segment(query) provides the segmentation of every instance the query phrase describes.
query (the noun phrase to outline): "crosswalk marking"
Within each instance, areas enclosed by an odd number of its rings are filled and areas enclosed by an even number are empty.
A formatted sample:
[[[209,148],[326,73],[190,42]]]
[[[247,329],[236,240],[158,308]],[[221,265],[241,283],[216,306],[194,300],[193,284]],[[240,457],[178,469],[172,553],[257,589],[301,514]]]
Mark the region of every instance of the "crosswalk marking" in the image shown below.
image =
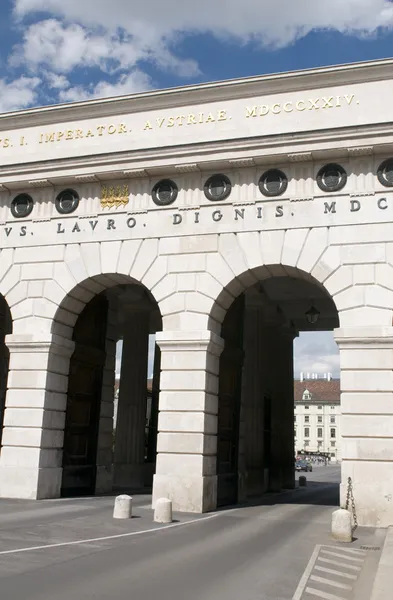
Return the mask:
[[[339,576],[348,579],[352,580],[356,580],[358,576],[351,574],[342,572],[337,570],[324,567],[323,567],[316,565],[313,569],[321,572]]]
[[[323,553],[328,555],[337,557],[341,558],[345,560],[362,563],[364,562],[364,558],[358,558],[351,556],[347,556],[338,552],[334,552],[329,550],[322,549]]]
[[[341,553],[342,552],[353,554],[366,556],[367,554],[367,552],[363,550],[350,548],[346,548],[340,547],[339,549]]]
[[[318,556],[318,561],[330,564],[341,567],[347,569],[360,572],[362,568],[355,565],[343,565],[343,563],[330,559],[319,557]]]
[[[349,591],[353,589],[350,585],[339,582],[334,581],[334,580],[321,577],[315,575],[311,575],[310,579],[313,581],[341,589],[348,590],[350,590]]]
[[[320,590],[308,587],[304,590],[308,593],[323,599],[326,600],[346,600],[345,598],[332,594],[320,591]]]

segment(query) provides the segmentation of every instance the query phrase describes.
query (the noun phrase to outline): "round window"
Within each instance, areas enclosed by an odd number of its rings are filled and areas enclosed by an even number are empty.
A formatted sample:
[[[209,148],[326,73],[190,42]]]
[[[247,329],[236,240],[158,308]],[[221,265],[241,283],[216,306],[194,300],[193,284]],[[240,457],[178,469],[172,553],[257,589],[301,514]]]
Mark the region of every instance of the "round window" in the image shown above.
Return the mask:
[[[277,169],[270,169],[264,173],[261,177],[259,181],[259,188],[261,192],[264,196],[271,197],[282,195],[286,190],[288,185],[288,181],[286,175],[281,171]]]
[[[69,214],[75,211],[79,204],[79,196],[75,191],[70,189],[66,189],[59,193],[55,201],[55,205],[58,212],[62,214]]]
[[[221,201],[226,199],[230,195],[231,191],[231,183],[228,177],[224,175],[218,174],[220,175],[214,175],[207,180],[204,186],[204,192],[207,199],[211,201]]]
[[[33,209],[33,199],[27,194],[20,194],[14,198],[11,204],[11,211],[13,216],[17,218],[21,218],[29,216]]]
[[[328,164],[320,169],[317,176],[317,183],[319,187],[322,191],[331,192],[339,191],[346,185],[347,179],[347,175],[344,169],[340,165],[336,164]]]
[[[379,167],[377,173],[378,179],[381,184],[386,187],[393,187],[393,158],[384,161]]]
[[[172,204],[176,200],[178,193],[178,189],[176,184],[172,180],[166,179],[160,181],[153,187],[152,194],[152,198],[155,204],[159,206],[164,206]]]

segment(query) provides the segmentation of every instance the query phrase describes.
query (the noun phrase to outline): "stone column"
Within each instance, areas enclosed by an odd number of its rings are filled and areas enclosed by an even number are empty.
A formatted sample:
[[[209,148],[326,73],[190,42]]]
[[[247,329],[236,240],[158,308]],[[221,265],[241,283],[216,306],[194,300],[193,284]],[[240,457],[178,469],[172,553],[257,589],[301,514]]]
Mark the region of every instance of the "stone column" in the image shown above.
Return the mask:
[[[60,494],[62,475],[62,455],[69,366],[70,358],[74,350],[74,342],[58,336],[27,335],[8,335],[5,340],[10,352],[10,365],[0,461],[0,497],[32,499],[57,498]]]
[[[172,499],[174,510],[186,512],[202,513],[214,509],[217,501],[217,477],[216,472],[218,389],[219,358],[224,345],[220,337],[209,331],[164,331],[157,334],[157,342],[161,350],[161,387],[159,403],[158,446],[157,464],[153,487],[153,508],[158,498],[165,497]]]
[[[282,485],[284,489],[294,489],[295,485],[295,476],[294,465],[295,455],[294,432],[294,363],[293,344],[294,338],[298,335],[292,328],[283,326],[280,331],[281,341],[281,376],[279,380],[281,384],[282,422]]]
[[[348,476],[353,480],[354,498],[359,525],[377,527],[385,527],[393,525],[393,327],[366,327],[342,328],[335,331],[335,338],[340,350],[341,372],[341,397],[342,421],[341,425],[342,471],[342,481],[340,489],[341,506],[345,507]]]
[[[149,321],[150,310],[148,306],[146,310],[129,310],[125,319],[119,393],[114,455],[114,486],[118,488],[139,488],[144,487],[145,473],[145,432],[146,418]]]
[[[106,356],[103,374],[101,401],[97,450],[97,461],[96,494],[104,493],[112,490],[113,484],[113,452],[114,438],[113,433],[114,395],[116,368],[116,345],[118,336],[117,325],[117,298],[108,293],[108,306],[107,327],[105,345],[105,350]]]
[[[262,495],[265,490],[264,465],[264,405],[263,382],[263,366],[264,358],[263,347],[266,342],[264,332],[265,323],[261,295],[251,290],[246,293],[245,304],[244,329],[244,354],[245,352],[242,383],[242,401],[240,439],[240,447],[243,451],[239,458],[239,471],[243,467],[245,475],[245,487],[243,496],[239,493],[239,502],[246,496]],[[240,457],[244,457],[242,462]]]

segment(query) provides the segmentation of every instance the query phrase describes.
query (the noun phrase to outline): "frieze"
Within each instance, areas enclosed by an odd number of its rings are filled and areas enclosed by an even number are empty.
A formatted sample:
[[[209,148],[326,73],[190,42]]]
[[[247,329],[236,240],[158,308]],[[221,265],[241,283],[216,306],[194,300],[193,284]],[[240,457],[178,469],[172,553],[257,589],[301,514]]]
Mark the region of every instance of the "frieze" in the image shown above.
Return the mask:
[[[129,201],[129,188],[127,184],[113,186],[103,185],[101,189],[101,197],[100,204],[103,209],[108,208],[110,209],[115,207],[116,208],[127,205]]]

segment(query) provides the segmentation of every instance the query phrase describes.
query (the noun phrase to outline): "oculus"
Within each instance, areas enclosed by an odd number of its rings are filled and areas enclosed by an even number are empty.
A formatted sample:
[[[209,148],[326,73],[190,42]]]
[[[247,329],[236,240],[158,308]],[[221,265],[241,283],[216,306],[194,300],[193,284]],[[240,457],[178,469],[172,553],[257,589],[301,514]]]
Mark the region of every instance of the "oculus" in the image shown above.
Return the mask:
[[[282,195],[286,191],[288,184],[288,180],[285,174],[281,170],[275,169],[270,169],[264,173],[261,177],[259,181],[259,188],[262,194],[267,197],[273,197]]]
[[[230,195],[232,186],[230,181],[228,177],[224,175],[218,174],[210,177],[206,182],[204,186],[204,192],[207,199],[211,201],[221,201],[226,199]]]
[[[379,167],[377,172],[377,176],[379,181],[383,186],[388,187],[393,187],[393,157],[384,161]]]
[[[176,200],[178,193],[178,187],[172,180],[164,179],[155,184],[152,191],[152,198],[154,203],[159,206],[166,206],[172,204]]]
[[[11,204],[11,212],[14,217],[19,218],[23,218],[29,216],[33,209],[33,200],[30,195],[26,194],[18,194],[13,200]]]
[[[329,192],[333,192],[341,190],[346,185],[347,179],[347,174],[343,167],[334,163],[323,166],[318,173],[317,178],[317,183],[319,187],[322,191]]]
[[[56,198],[55,204],[57,211],[61,214],[70,214],[76,210],[79,204],[79,198],[78,193],[71,189],[67,189],[60,192]]]

